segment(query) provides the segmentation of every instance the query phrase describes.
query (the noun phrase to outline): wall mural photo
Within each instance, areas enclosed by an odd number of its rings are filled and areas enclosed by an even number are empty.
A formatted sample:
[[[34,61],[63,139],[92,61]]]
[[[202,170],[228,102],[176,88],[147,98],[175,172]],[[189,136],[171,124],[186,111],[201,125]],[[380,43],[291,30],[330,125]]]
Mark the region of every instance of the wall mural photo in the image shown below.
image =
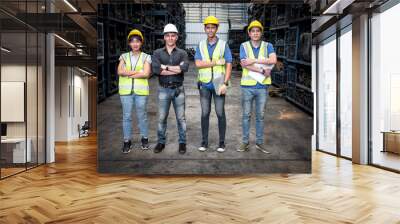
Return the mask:
[[[311,136],[313,132],[313,94],[311,90],[311,13],[308,5],[231,3],[160,3],[156,4],[103,4],[98,6],[98,46],[105,46],[98,49],[98,170],[102,173],[157,174],[205,174],[209,175],[273,173],[311,173]]]

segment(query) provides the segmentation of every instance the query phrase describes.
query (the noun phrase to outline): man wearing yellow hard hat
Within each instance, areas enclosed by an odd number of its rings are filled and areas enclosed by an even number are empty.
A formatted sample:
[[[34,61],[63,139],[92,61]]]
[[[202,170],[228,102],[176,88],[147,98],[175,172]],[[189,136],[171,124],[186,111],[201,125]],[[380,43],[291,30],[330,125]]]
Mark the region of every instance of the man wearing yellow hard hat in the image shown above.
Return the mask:
[[[241,65],[243,69],[242,74],[241,83],[242,119],[242,143],[236,151],[244,152],[249,150],[249,140],[250,118],[252,111],[252,103],[255,102],[256,126],[256,149],[257,149],[264,153],[269,153],[264,146],[264,115],[268,93],[268,89],[271,84],[271,70],[276,62],[277,58],[272,44],[264,41],[262,39],[264,28],[259,21],[255,20],[249,24],[247,30],[250,40],[241,44],[240,49],[240,53]]]
[[[141,148],[145,150],[149,149],[147,111],[147,104],[149,92],[149,88],[148,79],[151,73],[151,57],[147,54],[141,51],[144,40],[142,33],[138,29],[133,29],[128,35],[127,39],[130,51],[122,54],[119,59],[120,61],[118,66],[119,84],[119,93],[122,105],[123,115],[123,135],[124,141],[122,149],[122,153],[129,153],[133,147],[132,146],[132,108],[135,107],[137,119],[141,137]]]
[[[214,97],[215,109],[218,119],[219,139],[219,144],[216,152],[225,152],[225,146],[226,121],[224,105],[225,107],[225,95],[230,78],[232,69],[232,55],[228,44],[223,40],[219,39],[216,35],[219,26],[219,22],[217,18],[213,16],[208,16],[204,21],[204,30],[207,35],[207,39],[201,41],[197,47],[195,55],[195,64],[198,70],[198,86],[200,94],[200,100],[202,113],[201,118],[202,140],[201,145],[198,150],[203,151],[209,150],[208,149],[209,118],[211,109],[211,101]]]

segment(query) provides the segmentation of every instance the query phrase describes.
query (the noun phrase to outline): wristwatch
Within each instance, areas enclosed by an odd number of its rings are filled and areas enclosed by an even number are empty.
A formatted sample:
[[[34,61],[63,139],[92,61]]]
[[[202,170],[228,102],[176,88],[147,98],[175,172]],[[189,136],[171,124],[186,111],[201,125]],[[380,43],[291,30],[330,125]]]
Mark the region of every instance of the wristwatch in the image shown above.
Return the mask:
[[[265,69],[263,68],[261,68],[261,73],[264,74],[265,73]]]
[[[224,82],[224,85],[229,86],[229,82]]]
[[[166,67],[166,71],[169,71],[169,67],[167,65]]]

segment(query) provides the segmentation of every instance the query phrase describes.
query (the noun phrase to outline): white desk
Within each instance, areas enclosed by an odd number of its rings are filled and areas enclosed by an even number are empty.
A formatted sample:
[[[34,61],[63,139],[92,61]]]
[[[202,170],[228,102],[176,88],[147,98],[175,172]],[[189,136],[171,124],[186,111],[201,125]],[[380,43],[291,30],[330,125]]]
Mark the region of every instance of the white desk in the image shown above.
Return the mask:
[[[30,138],[27,138],[26,142],[28,143],[25,152],[25,138],[8,138],[4,139],[1,139],[1,144],[8,145],[12,145],[14,146],[13,151],[13,163],[20,163],[31,162],[31,148],[32,142]],[[27,159],[27,161],[24,160]]]

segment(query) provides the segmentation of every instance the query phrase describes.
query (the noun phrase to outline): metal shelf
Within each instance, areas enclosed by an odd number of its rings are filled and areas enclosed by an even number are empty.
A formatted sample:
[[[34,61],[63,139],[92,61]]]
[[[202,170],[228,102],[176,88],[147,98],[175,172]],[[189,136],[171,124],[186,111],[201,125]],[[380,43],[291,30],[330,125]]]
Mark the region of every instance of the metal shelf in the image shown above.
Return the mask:
[[[296,83],[296,86],[310,92],[312,92],[312,90],[308,87],[299,83]]]
[[[286,100],[294,104],[305,111],[306,112],[312,115],[313,114],[313,110],[310,109],[312,108],[309,108],[299,103],[295,100],[290,97],[286,96],[286,98],[285,96]]]
[[[307,62],[299,60],[287,59],[288,62],[297,63],[295,64],[300,64],[308,66],[311,66],[311,63],[309,62]]]
[[[310,16],[306,16],[308,17],[299,18],[291,20],[289,20],[289,24],[297,23],[307,21],[311,21],[312,17]]]
[[[289,25],[280,25],[282,26],[271,27],[270,30],[272,31],[273,30],[277,30],[289,28]]]

